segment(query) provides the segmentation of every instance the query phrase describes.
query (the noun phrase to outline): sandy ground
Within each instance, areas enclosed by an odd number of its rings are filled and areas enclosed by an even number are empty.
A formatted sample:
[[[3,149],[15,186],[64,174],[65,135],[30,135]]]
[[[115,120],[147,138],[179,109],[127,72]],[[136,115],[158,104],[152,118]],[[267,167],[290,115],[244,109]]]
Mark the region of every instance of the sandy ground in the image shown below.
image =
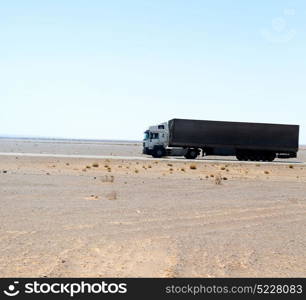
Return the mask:
[[[287,164],[260,163],[256,164],[234,163],[230,161],[208,162],[198,160],[192,163],[179,160],[171,163],[163,160],[149,161],[111,159],[103,160],[32,157],[10,157],[0,156],[0,276],[5,277],[81,277],[105,277],[110,276],[127,277],[234,277],[306,277],[306,166],[295,162],[303,159],[304,149],[297,160]],[[9,141],[0,141],[0,152],[32,152],[36,149],[37,153],[98,154],[122,155],[128,149],[132,155],[139,156],[139,145],[65,144]]]

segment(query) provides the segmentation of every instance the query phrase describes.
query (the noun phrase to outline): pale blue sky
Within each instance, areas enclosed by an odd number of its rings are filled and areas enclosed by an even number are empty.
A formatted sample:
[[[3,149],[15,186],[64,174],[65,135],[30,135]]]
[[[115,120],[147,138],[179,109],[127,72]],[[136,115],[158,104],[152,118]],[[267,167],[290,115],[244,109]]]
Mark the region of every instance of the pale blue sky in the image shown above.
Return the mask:
[[[146,127],[175,117],[218,120],[301,124],[301,143],[306,143],[306,2],[273,0],[263,1],[228,0],[206,1],[202,0],[108,1],[96,0],[0,1],[0,134],[78,138],[119,139],[140,139]]]

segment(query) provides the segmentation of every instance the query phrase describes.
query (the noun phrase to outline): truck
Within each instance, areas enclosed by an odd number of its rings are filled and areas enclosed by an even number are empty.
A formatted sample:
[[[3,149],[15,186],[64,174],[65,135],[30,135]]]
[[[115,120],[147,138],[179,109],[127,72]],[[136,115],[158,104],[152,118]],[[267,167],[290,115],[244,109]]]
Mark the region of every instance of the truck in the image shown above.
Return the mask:
[[[299,145],[299,125],[237,122],[182,119],[181,119],[173,119],[155,126],[151,126],[145,132],[143,143],[143,154],[151,155],[155,158],[161,158],[165,156],[183,156],[187,159],[196,159],[199,155],[206,156],[234,156],[241,161],[272,161],[276,158],[284,159],[297,157]]]

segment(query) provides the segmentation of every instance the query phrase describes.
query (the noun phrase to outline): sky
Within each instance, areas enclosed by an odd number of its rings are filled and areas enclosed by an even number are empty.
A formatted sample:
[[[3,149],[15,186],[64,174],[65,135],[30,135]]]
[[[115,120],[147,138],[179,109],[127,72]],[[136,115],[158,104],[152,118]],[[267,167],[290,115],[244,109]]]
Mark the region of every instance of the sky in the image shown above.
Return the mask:
[[[271,0],[267,1],[223,0],[210,1],[200,0],[118,0],[110,1],[96,0],[0,1],[0,135],[36,136],[70,138],[140,140],[148,126],[176,118],[297,124],[301,125],[300,142],[306,145],[306,2],[302,0]]]

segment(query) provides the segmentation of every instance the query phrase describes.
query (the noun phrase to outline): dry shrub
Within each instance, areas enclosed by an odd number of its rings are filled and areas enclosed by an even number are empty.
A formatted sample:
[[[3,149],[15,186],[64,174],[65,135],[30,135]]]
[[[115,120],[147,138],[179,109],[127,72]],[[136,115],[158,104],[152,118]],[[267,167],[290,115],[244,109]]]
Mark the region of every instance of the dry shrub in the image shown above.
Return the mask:
[[[101,181],[104,182],[108,182],[113,183],[115,178],[115,177],[111,175],[112,176],[106,175],[102,177],[101,176]]]
[[[181,168],[181,171],[184,172],[185,172],[185,168]]]
[[[117,198],[117,193],[114,191],[111,192],[106,195],[106,196],[108,200],[116,200]]]
[[[99,164],[97,163],[93,163],[92,166],[93,167],[97,168],[98,166],[99,168]]]
[[[194,164],[190,165],[190,167],[191,170],[196,170],[197,168],[198,167]]]
[[[172,167],[173,165],[174,164],[168,163],[167,166]]]
[[[295,167],[293,165],[289,165],[289,168],[292,169]]]
[[[135,171],[135,173],[139,173],[139,170],[135,169],[134,173]]]
[[[92,167],[88,165],[87,164],[86,168],[89,169]]]
[[[210,178],[211,176],[212,178],[216,176],[214,174],[210,174]]]
[[[85,198],[87,200],[98,200],[99,198],[99,196],[93,194],[91,195],[90,196]]]
[[[226,168],[225,167],[221,167],[221,170],[226,170]]]
[[[271,173],[268,171],[264,171],[264,173],[268,175],[269,174]]]
[[[108,171],[109,172],[113,171],[112,170],[109,166]]]
[[[152,168],[152,166],[150,165],[148,165],[148,168]]]
[[[215,184],[217,185],[221,185],[222,181],[222,179],[221,175],[217,174],[219,175],[216,175],[215,180]]]
[[[173,168],[170,168],[169,171],[172,172],[173,170]]]

